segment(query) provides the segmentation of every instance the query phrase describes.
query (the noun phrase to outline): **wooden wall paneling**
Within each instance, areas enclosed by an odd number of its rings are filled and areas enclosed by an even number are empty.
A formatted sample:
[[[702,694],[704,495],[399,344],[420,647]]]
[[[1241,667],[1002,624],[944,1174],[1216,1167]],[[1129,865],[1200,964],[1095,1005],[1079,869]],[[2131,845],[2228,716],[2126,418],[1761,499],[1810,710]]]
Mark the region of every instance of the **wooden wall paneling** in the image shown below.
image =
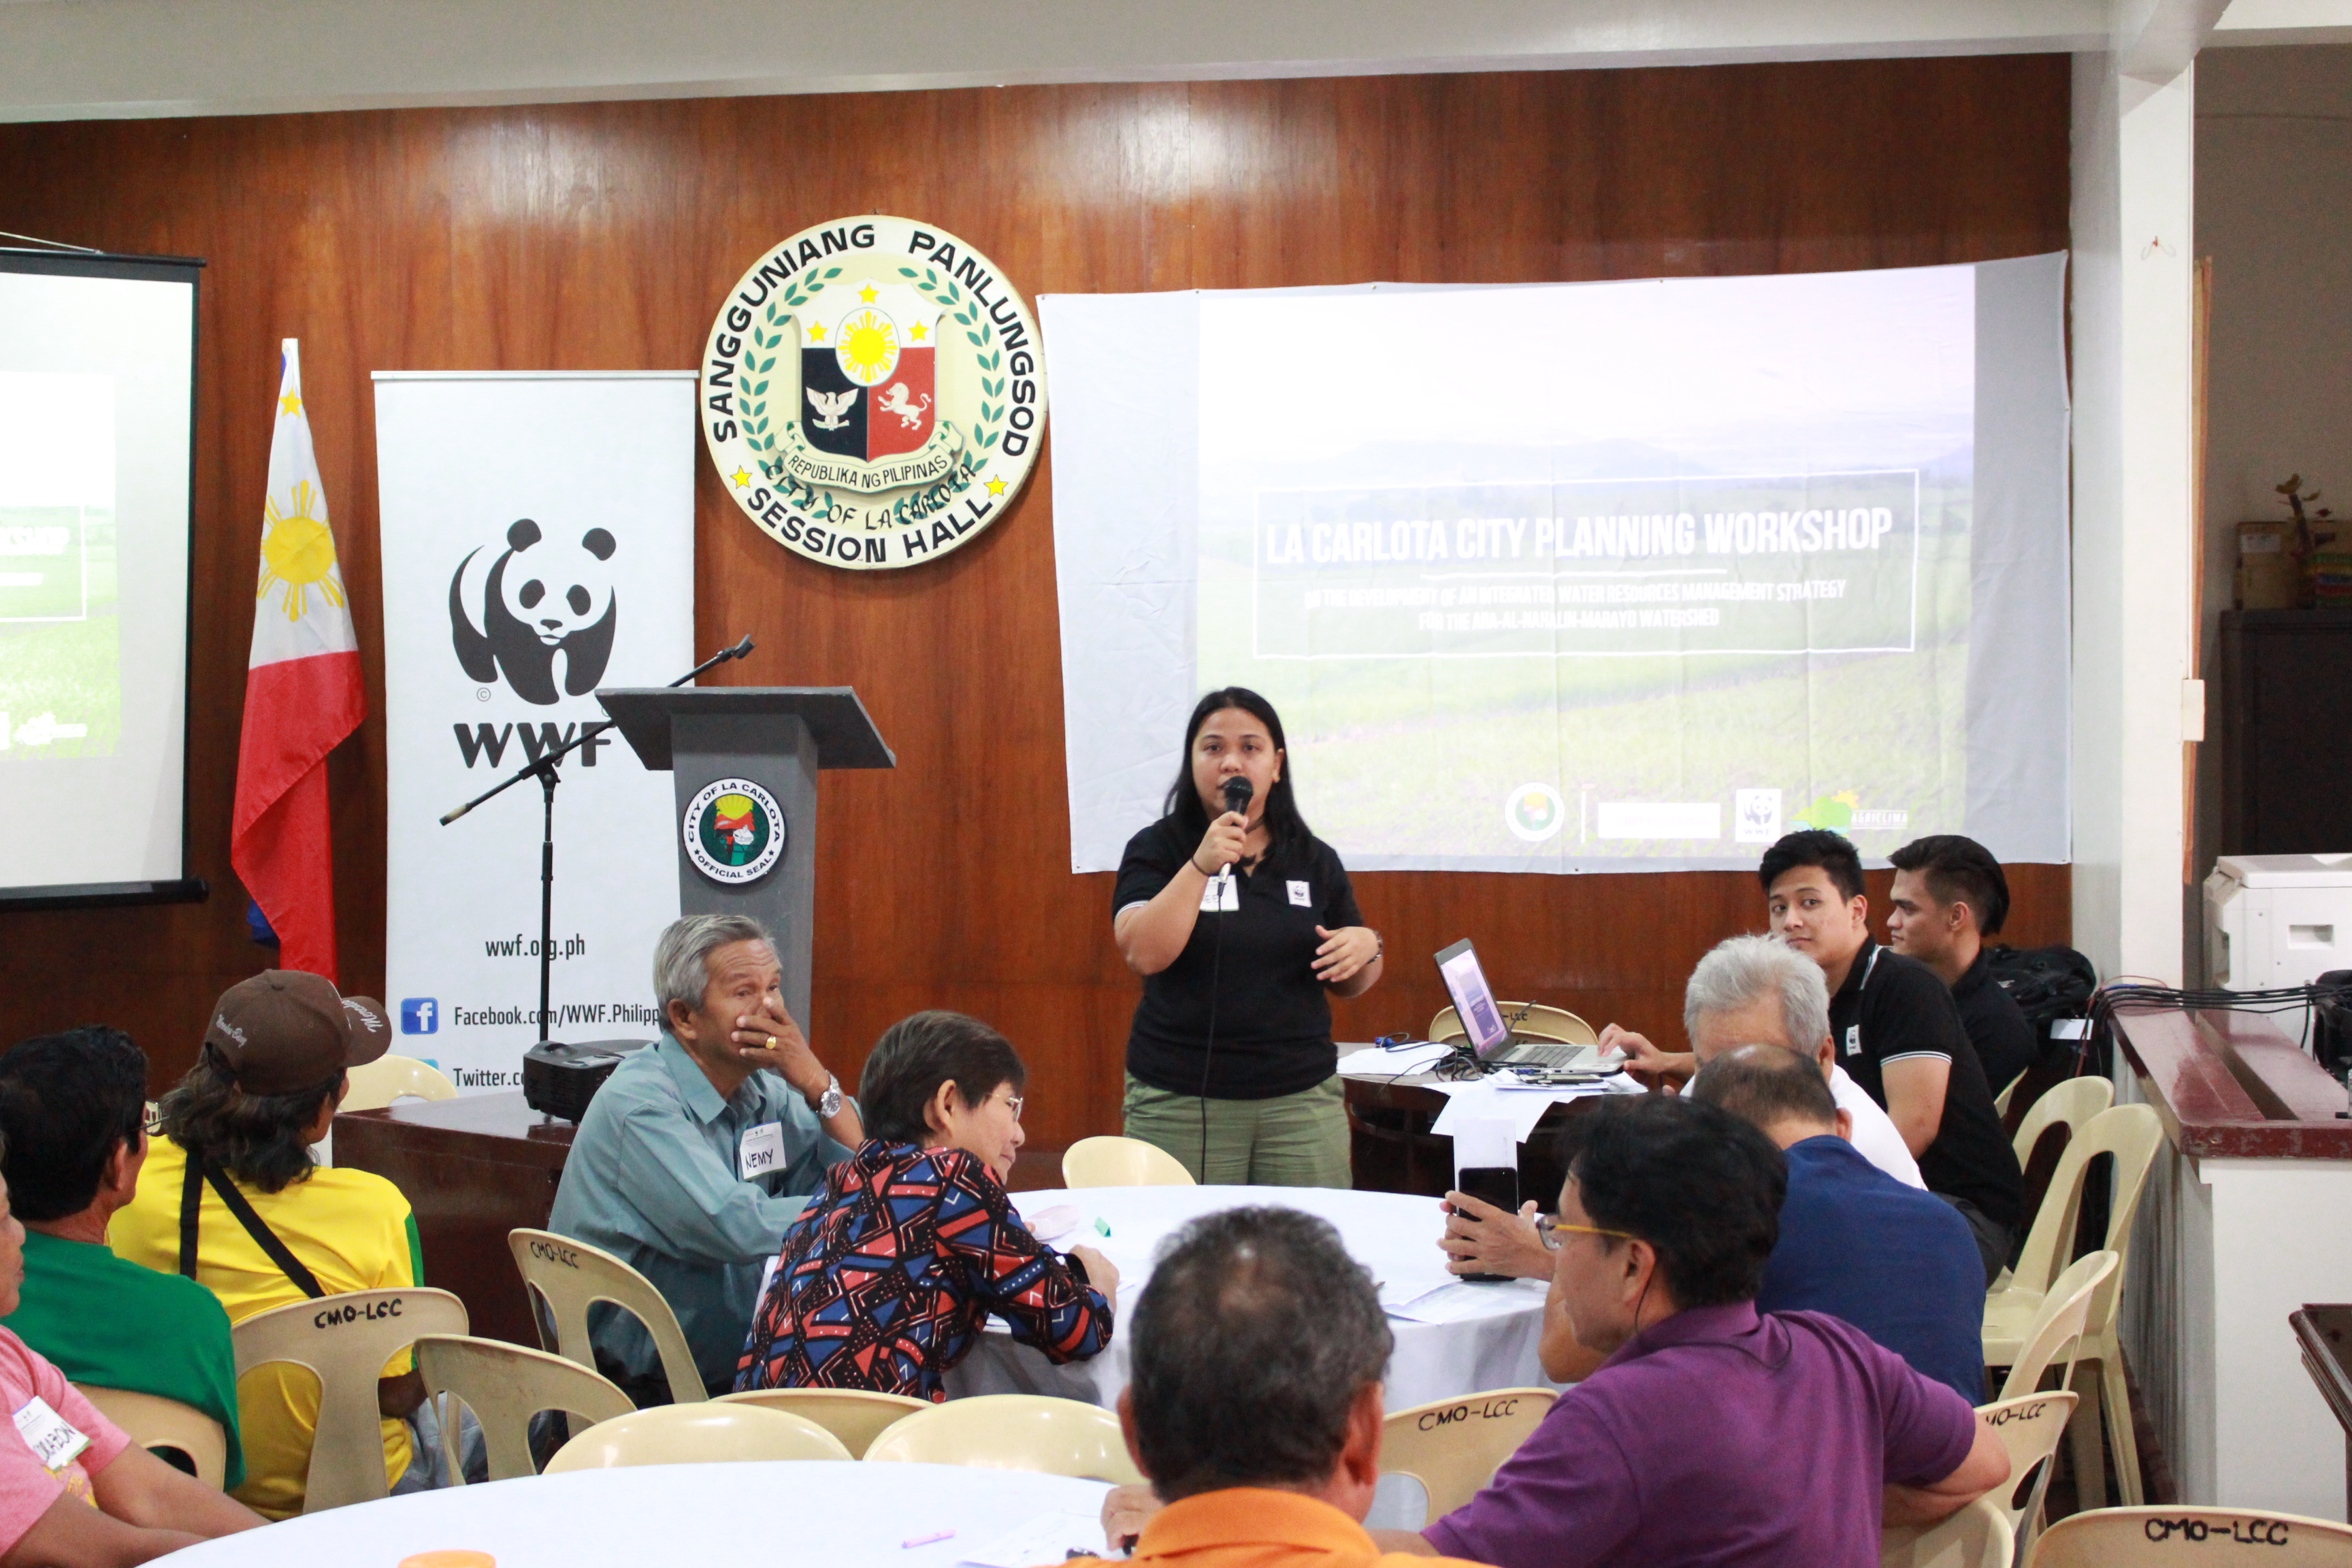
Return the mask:
[[[1059,87],[0,126],[0,227],[119,249],[204,256],[190,780],[191,870],[215,885],[208,905],[0,916],[0,1040],[98,1017],[122,1024],[148,1047],[159,1088],[191,1060],[212,997],[267,959],[247,941],[226,846],[278,340],[301,338],[310,411],[376,714],[331,760],[345,984],[381,993],[384,837],[381,582],[370,372],[380,369],[681,368],[694,363],[716,303],[751,256],[806,223],[867,209],[921,216],[980,245],[1030,294],[1399,281],[1498,282],[1917,265],[2044,252],[2068,242],[2068,61],[2050,56],[1609,71]],[[1122,1041],[1138,987],[1108,942],[1108,877],[1070,875],[1053,558],[1050,438],[1032,486],[982,538],[937,563],[887,575],[835,573],[780,551],[743,520],[698,460],[698,642],[706,649],[750,632],[761,652],[726,675],[750,684],[856,684],[901,759],[897,772],[827,776],[813,1037],[847,1081],[879,1029],[918,1006],[961,1006],[1003,1026],[1033,1063],[1031,1135],[1044,1147],[1117,1127]],[[1724,873],[1597,877],[1383,874],[1360,879],[1363,906],[1389,938],[1390,978],[1338,1013],[1343,1037],[1424,1025],[1441,1003],[1430,952],[1475,935],[1500,987],[1673,1036],[1687,967],[1716,939],[1761,924],[1753,878]],[[2065,939],[2067,869],[2017,867],[2014,940]]]

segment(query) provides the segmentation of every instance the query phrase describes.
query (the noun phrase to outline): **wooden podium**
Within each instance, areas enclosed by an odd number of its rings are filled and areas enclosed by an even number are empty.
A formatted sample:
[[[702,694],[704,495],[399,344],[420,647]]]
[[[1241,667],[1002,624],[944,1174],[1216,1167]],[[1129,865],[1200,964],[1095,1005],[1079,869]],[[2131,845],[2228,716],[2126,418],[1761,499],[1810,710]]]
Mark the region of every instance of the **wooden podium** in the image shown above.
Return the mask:
[[[681,913],[736,913],[755,917],[771,931],[783,975],[782,994],[791,1016],[805,1028],[810,1016],[818,770],[836,768],[893,768],[896,761],[852,688],[602,689],[595,695],[646,767],[675,775]],[[710,842],[710,824],[723,801],[752,802],[750,826],[730,831],[752,841],[724,847],[751,858],[733,866]],[[772,863],[760,867],[770,847],[761,827],[776,835]],[[759,823],[772,803],[778,821]]]

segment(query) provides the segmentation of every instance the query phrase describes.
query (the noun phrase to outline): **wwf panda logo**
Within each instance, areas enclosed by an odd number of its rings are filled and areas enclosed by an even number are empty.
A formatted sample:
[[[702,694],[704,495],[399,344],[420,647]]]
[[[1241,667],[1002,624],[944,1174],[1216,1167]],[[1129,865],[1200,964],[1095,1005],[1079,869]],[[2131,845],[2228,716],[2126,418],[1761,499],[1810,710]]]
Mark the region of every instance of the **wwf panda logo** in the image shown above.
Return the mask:
[[[467,676],[487,687],[502,674],[513,692],[533,704],[554,705],[562,694],[581,697],[602,682],[612,648],[617,613],[610,566],[617,543],[606,529],[592,526],[574,543],[549,539],[535,521],[522,518],[507,529],[505,551],[485,564],[486,545],[467,553],[451,580],[448,603],[455,652]],[[560,693],[555,671],[559,656],[563,665]]]

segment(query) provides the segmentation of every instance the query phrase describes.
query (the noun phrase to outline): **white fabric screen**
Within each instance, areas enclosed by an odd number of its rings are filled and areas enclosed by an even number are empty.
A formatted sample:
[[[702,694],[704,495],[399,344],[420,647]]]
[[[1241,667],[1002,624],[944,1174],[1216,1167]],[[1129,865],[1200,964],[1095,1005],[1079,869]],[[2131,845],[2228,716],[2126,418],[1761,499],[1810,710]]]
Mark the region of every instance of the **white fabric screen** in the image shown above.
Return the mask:
[[[1159,815],[1197,693],[1233,683],[1262,690],[1284,715],[1301,809],[1352,868],[1566,871],[1748,868],[1768,841],[1796,826],[1837,826],[1874,858],[1927,832],[1969,832],[2007,860],[2068,858],[2066,454],[2063,255],[1966,267],[1627,283],[1044,297],[1041,305],[1056,397],[1055,502],[1074,871],[1114,868],[1128,836]]]

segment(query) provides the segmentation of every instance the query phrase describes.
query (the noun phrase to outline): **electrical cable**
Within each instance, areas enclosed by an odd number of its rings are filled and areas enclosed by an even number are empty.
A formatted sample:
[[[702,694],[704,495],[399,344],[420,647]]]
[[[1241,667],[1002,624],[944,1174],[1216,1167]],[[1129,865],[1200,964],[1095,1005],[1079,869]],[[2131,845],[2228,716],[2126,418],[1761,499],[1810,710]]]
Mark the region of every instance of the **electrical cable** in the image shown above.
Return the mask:
[[[2098,1047],[2111,1047],[2115,1017],[2120,1013],[2174,1011],[2229,1011],[2270,1016],[2298,1011],[2304,1015],[2297,1042],[2307,1054],[2316,1055],[2312,1029],[2315,1016],[2333,1028],[2335,1014],[2352,1013],[2352,985],[2305,985],[2242,991],[2173,987],[2154,981],[2123,978],[2103,986],[2092,997],[2088,1012],[2091,1027],[2079,1048],[2074,1072],[2083,1074]]]

